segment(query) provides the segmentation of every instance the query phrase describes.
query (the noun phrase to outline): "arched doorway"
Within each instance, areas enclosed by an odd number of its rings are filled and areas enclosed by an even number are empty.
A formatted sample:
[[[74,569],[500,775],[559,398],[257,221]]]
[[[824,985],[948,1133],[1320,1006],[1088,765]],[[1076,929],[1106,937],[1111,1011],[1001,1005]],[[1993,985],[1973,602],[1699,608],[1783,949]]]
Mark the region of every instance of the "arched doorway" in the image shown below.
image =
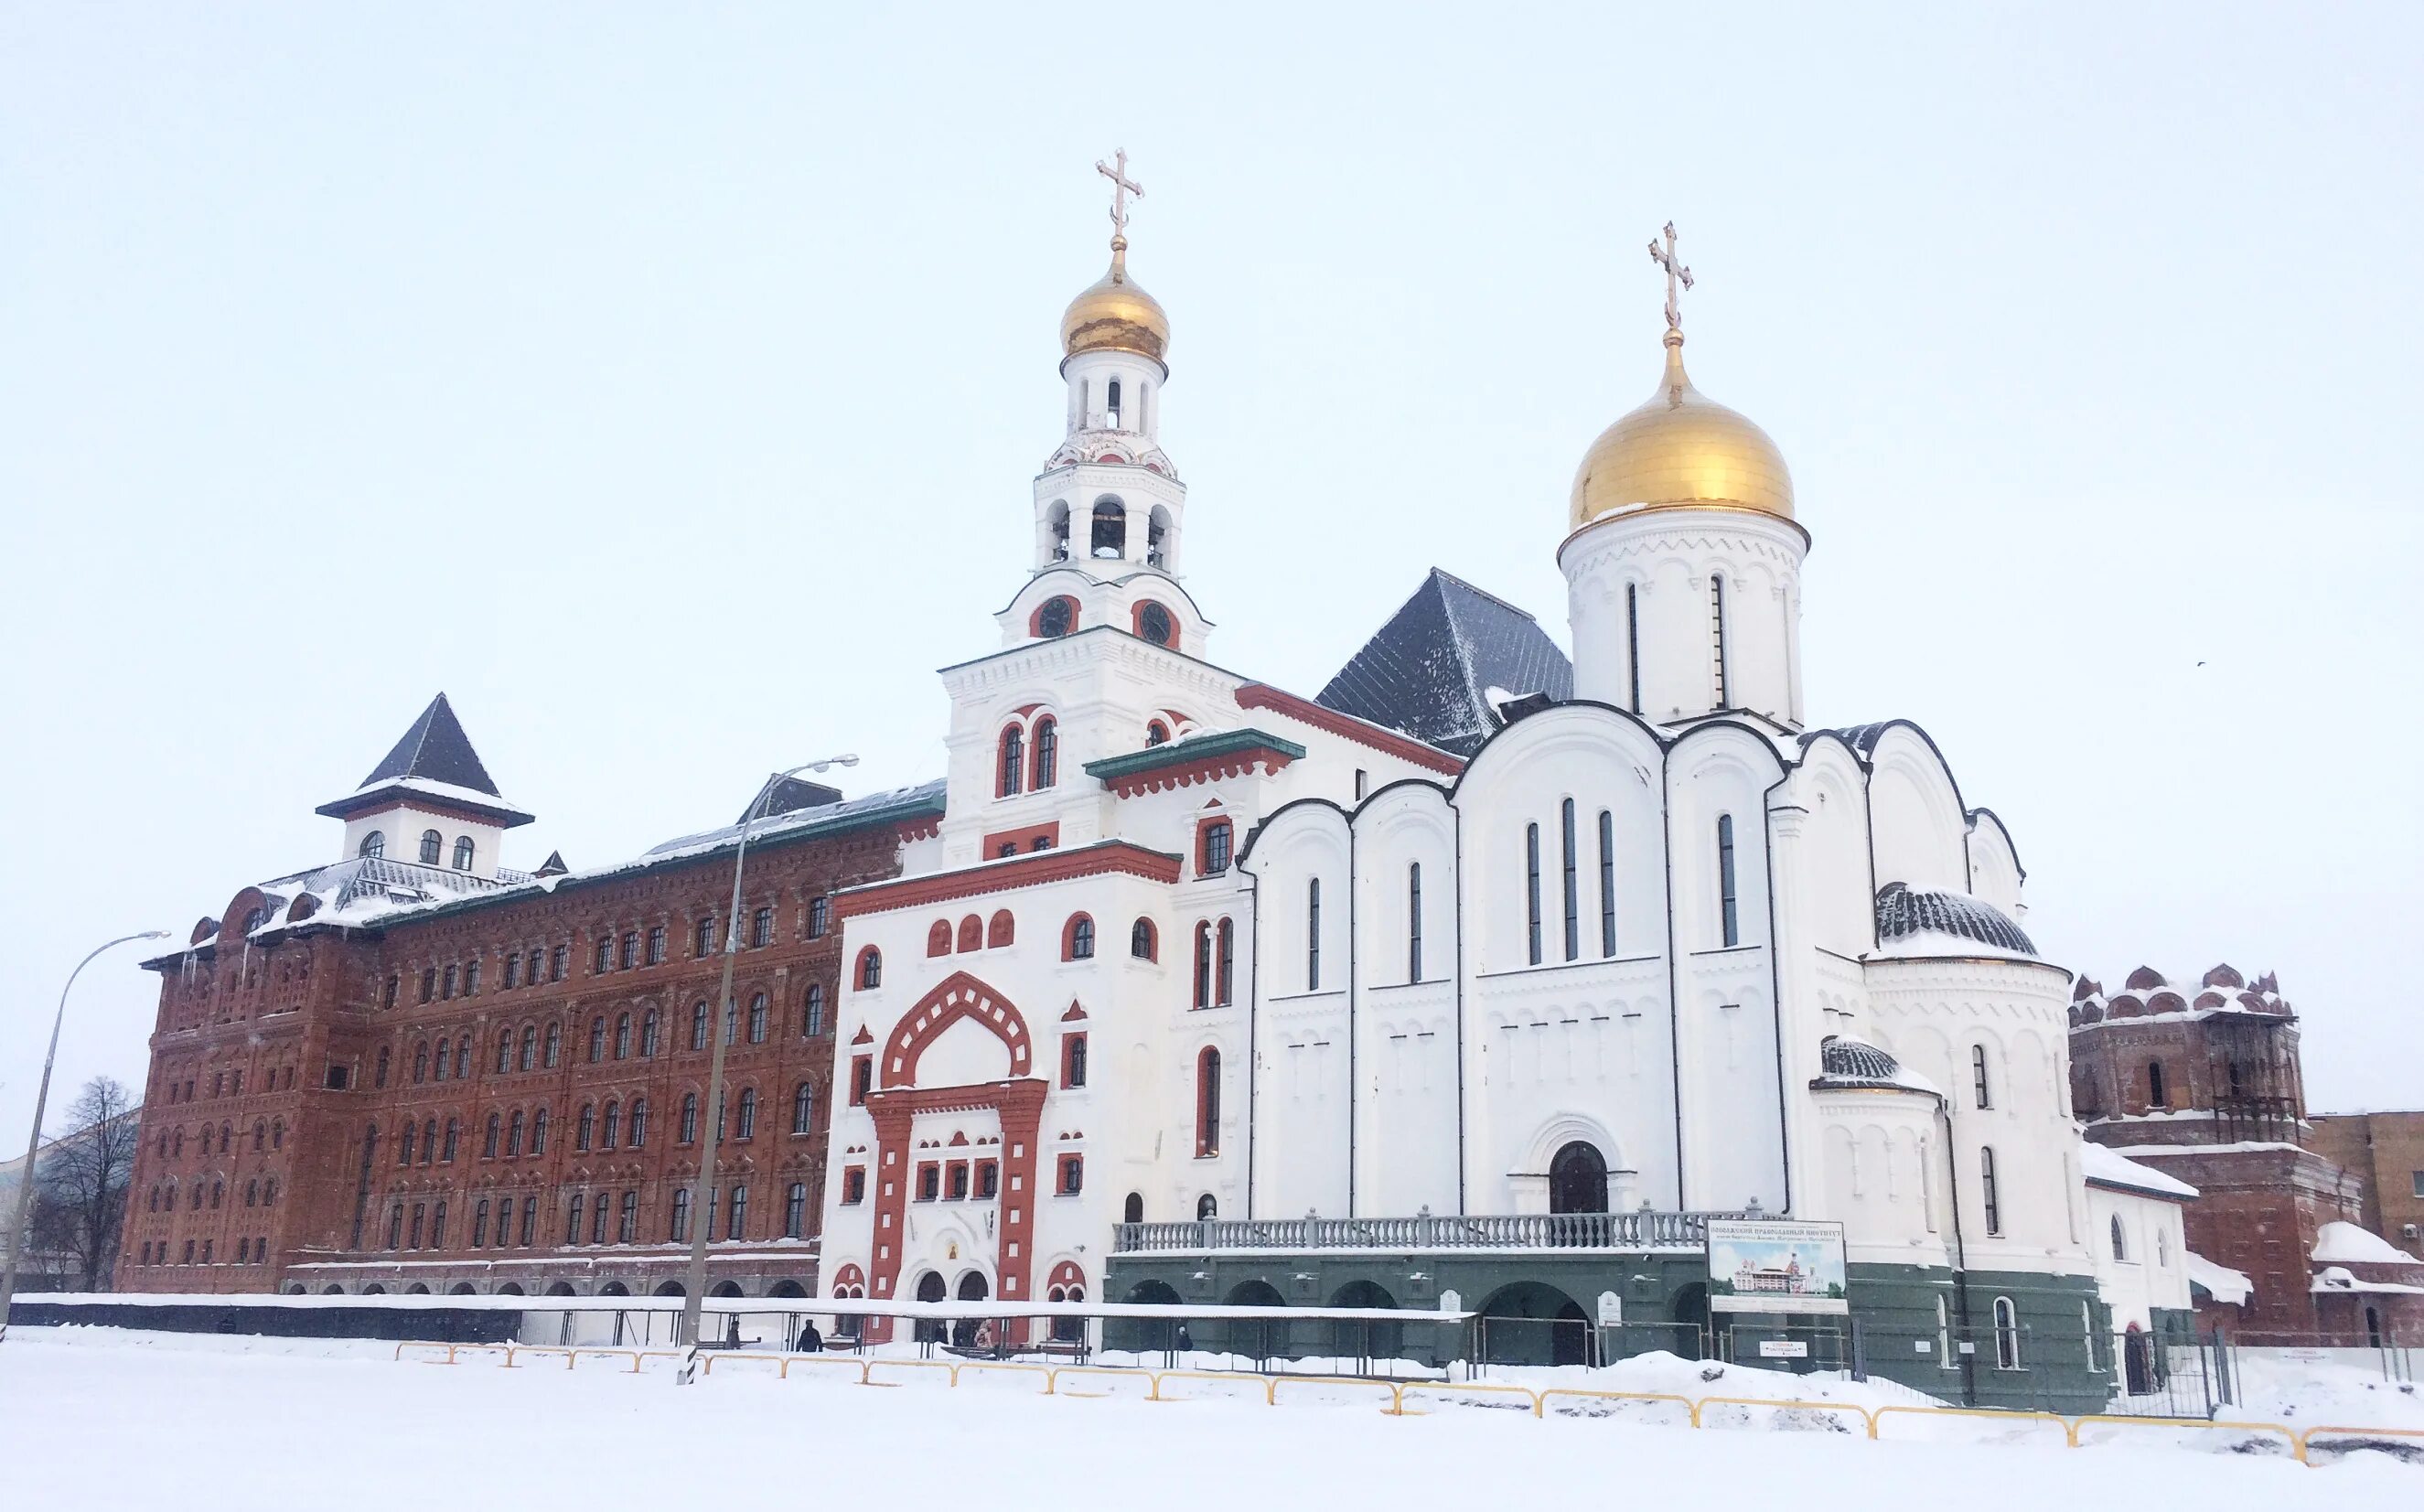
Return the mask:
[[[363,1286],[360,1295],[367,1296],[375,1296],[385,1295],[386,1288],[377,1282]]]
[[[322,1295],[330,1296],[344,1296],[344,1290],[342,1284],[330,1283],[325,1287]]]
[[[804,1297],[807,1295],[801,1282],[790,1280],[783,1280],[771,1286],[768,1296],[777,1297]]]
[[[1286,1324],[1277,1319],[1236,1320],[1227,1326],[1227,1346],[1232,1353],[1249,1356],[1259,1361],[1280,1353],[1286,1338]],[[1285,1298],[1269,1281],[1258,1279],[1235,1285],[1224,1299],[1224,1305],[1236,1307],[1279,1308],[1286,1306]]]
[[[1167,1318],[1148,1318],[1106,1325],[1107,1346],[1130,1348],[1139,1352],[1170,1351],[1180,1347],[1181,1327],[1179,1320]],[[1146,1280],[1133,1286],[1124,1299],[1127,1303],[1174,1307],[1184,1300],[1171,1285],[1157,1280]],[[1114,1335],[1121,1338],[1119,1345],[1110,1343]]]
[[[654,1291],[653,1296],[667,1297],[686,1297],[686,1289],[681,1282],[670,1280],[661,1283]]]
[[[1143,1222],[1144,1203],[1140,1193],[1132,1192],[1126,1195],[1124,1205],[1124,1221],[1131,1224]]]
[[[601,1297],[625,1297],[630,1295],[629,1288],[621,1281],[609,1281],[599,1287],[598,1295]]]
[[[407,1287],[405,1295],[419,1296],[430,1295],[430,1289],[426,1283],[416,1282]]]
[[[949,1285],[939,1272],[928,1271],[918,1281],[915,1295],[917,1300],[922,1302],[940,1302],[949,1298]],[[920,1317],[915,1324],[914,1336],[918,1343],[929,1344],[939,1342],[944,1338],[944,1328],[940,1322]]]
[[[971,1269],[961,1277],[955,1291],[955,1299],[962,1301],[983,1301],[990,1297],[989,1282],[981,1272]],[[981,1332],[991,1338],[981,1319],[963,1319],[955,1322],[952,1329],[953,1343],[962,1347],[975,1347]]]
[[[1341,1356],[1371,1360],[1398,1358],[1402,1343],[1402,1325],[1386,1320],[1337,1320],[1333,1335],[1335,1352]],[[1332,1308],[1394,1310],[1398,1306],[1393,1295],[1374,1281],[1358,1281],[1342,1287],[1330,1298]]]
[[[1707,1335],[1710,1320],[1707,1289],[1704,1282],[1693,1281],[1678,1289],[1669,1300],[1669,1316],[1677,1326],[1668,1330],[1673,1340],[1665,1345],[1682,1358],[1703,1358],[1710,1352]]]
[[[525,1295],[523,1287],[518,1282],[507,1281],[497,1288],[497,1295],[521,1296]]]
[[[290,1282],[284,1289],[286,1295],[297,1296],[305,1295],[306,1289],[300,1282]]]
[[[2126,1331],[2124,1341],[2124,1365],[2126,1391],[2130,1395],[2144,1394],[2154,1389],[2154,1355],[2151,1337],[2143,1331],[2138,1324],[2130,1323]]]
[[[1584,1364],[1591,1362],[1593,1353],[1588,1347],[1589,1319],[1580,1304],[1563,1291],[1539,1281],[1522,1281],[1500,1288],[1479,1307],[1483,1358],[1491,1364]]]
[[[559,1281],[549,1284],[545,1291],[544,1295],[551,1297],[566,1297],[575,1295],[575,1289],[568,1281]]]
[[[1603,1214],[1608,1212],[1607,1166],[1604,1156],[1593,1144],[1577,1140],[1560,1147],[1549,1167],[1549,1206],[1552,1214]]]
[[[448,1295],[453,1296],[475,1295],[475,1289],[472,1284],[467,1281],[458,1281],[448,1288]]]

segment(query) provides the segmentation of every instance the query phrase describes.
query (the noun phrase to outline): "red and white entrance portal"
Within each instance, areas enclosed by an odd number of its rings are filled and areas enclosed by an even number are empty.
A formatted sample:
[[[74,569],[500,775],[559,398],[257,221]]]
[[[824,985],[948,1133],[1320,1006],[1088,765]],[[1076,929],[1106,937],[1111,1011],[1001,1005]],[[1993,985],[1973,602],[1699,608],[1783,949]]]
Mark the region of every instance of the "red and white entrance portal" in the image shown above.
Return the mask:
[[[966,972],[956,972],[923,996],[886,1037],[875,1089],[864,1100],[876,1129],[874,1221],[869,1271],[871,1298],[894,1299],[906,1260],[907,1215],[915,1171],[913,1130],[919,1115],[991,1112],[1000,1123],[1000,1180],[995,1265],[997,1294],[1004,1302],[1025,1302],[1031,1298],[1036,1149],[1047,1083],[1034,1074],[1033,1039],[1022,1013],[997,991]],[[918,1085],[919,1061],[934,1042],[965,1020],[997,1037],[1009,1053],[1009,1078],[933,1088]],[[870,1320],[870,1338],[890,1338],[889,1320]]]

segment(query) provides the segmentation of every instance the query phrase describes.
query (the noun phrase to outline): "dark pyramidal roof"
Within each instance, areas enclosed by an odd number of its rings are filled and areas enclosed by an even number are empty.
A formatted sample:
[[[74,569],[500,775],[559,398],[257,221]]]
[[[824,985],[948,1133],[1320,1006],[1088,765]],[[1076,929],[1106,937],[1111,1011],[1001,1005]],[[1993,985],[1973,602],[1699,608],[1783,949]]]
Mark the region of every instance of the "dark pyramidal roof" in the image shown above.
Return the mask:
[[[1395,729],[1460,756],[1469,756],[1499,727],[1486,693],[1492,687],[1509,694],[1545,693],[1558,702],[1571,697],[1571,664],[1532,615],[1435,567],[1406,603],[1323,689],[1316,701],[1330,708]]]
[[[441,692],[359,786],[365,789],[394,779],[420,778],[500,797],[499,790],[471,745],[446,695]]]

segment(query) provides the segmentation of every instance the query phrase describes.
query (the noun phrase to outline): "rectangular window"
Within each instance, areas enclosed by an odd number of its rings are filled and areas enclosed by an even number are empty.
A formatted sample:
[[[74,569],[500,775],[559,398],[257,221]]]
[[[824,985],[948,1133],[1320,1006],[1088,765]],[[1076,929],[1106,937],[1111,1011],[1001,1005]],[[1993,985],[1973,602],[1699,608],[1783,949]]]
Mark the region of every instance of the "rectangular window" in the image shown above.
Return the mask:
[[[828,932],[830,925],[830,906],[828,898],[819,897],[809,902],[807,914],[807,932],[810,938],[821,938]]]
[[[621,1196],[617,1218],[616,1239],[618,1243],[629,1244],[636,1242],[638,1193],[628,1189]]]
[[[954,1162],[949,1166],[946,1190],[950,1201],[965,1201],[969,1194],[969,1166],[964,1162]]]
[[[1530,964],[1539,965],[1543,958],[1540,908],[1540,841],[1539,825],[1535,823],[1526,827],[1527,960]]]
[[[1730,815],[1721,815],[1718,820],[1717,834],[1722,938],[1723,946],[1730,948],[1740,945],[1740,934],[1733,822]]]
[[[756,910],[752,916],[750,941],[753,947],[763,947],[773,944],[773,910],[770,907],[762,907]]]
[[[726,1236],[727,1240],[738,1241],[745,1238],[745,1223],[749,1194],[747,1186],[736,1186],[731,1194]]]
[[[865,1194],[866,1172],[864,1168],[853,1167],[845,1170],[843,1178],[842,1202],[847,1204],[855,1204],[863,1202]]]
[[[1629,708],[1637,715],[1641,710],[1641,669],[1637,605],[1637,585],[1628,583],[1625,595],[1627,662],[1628,666]]]
[[[1063,1037],[1063,1059],[1061,1086],[1066,1089],[1084,1088],[1087,1084],[1087,1036],[1083,1033],[1072,1033]]]
[[[568,946],[557,945],[550,949],[549,965],[550,981],[560,981],[564,979],[568,968]]]
[[[805,1235],[806,1187],[804,1183],[793,1183],[788,1188],[784,1223],[784,1237],[798,1240]]]
[[[1321,947],[1321,891],[1319,878],[1310,879],[1308,892],[1308,933],[1306,991],[1318,991],[1320,982]]]
[[[976,1167],[976,1194],[979,1200],[993,1200],[998,1193],[998,1168],[996,1162],[988,1160],[979,1162]]]
[[[713,920],[711,916],[699,918],[694,928],[694,957],[705,958],[714,951],[714,932]]]
[[[1601,914],[1601,945],[1603,958],[1613,958],[1617,953],[1615,863],[1612,811],[1601,810],[1598,816],[1598,861]]]
[[[871,1057],[858,1057],[853,1058],[853,1065],[851,1106],[862,1106],[872,1090],[872,1075],[873,1064]]]
[[[602,935],[596,941],[594,954],[594,972],[602,976],[613,969],[613,943],[610,937]]]
[[[920,1164],[917,1169],[917,1197],[919,1202],[931,1202],[938,1200],[940,1192],[940,1165],[929,1162]]]
[[[1580,922],[1577,863],[1576,809],[1573,799],[1564,800],[1561,811],[1562,895],[1565,959],[1571,963],[1579,958]]]
[[[665,962],[667,951],[666,929],[662,926],[653,926],[647,931],[646,954],[646,963],[651,966]]]
[[[1408,902],[1409,911],[1408,947],[1408,978],[1410,984],[1422,980],[1423,964],[1423,910],[1421,865],[1413,862],[1409,867]]]
[[[1059,1162],[1059,1192],[1062,1195],[1076,1195],[1082,1191],[1083,1176],[1083,1163],[1081,1155],[1063,1155]]]
[[[1999,1190],[1995,1154],[1991,1147],[1981,1147],[1981,1197],[1985,1228],[1989,1235],[2000,1235],[2001,1232]]]
[[[622,969],[634,969],[639,963],[640,937],[638,931],[626,931],[620,938],[620,965]]]
[[[1725,593],[1725,581],[1722,576],[1712,576],[1712,641],[1714,668],[1715,701],[1718,708],[1730,708],[1730,685],[1726,641],[1727,626]]]
[[[524,1199],[519,1230],[518,1243],[521,1247],[528,1248],[534,1243],[538,1199],[534,1195]]]

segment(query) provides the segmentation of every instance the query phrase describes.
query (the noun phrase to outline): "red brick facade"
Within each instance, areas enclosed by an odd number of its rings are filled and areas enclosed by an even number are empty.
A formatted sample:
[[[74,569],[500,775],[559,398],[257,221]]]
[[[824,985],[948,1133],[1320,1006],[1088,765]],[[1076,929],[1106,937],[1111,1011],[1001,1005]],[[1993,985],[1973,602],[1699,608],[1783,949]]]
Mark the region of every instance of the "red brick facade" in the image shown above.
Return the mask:
[[[350,925],[311,918],[247,939],[245,924],[274,900],[248,887],[189,952],[154,962],[163,985],[118,1288],[136,1291],[655,1291],[678,1278],[686,1248],[674,1244],[677,1194],[695,1170],[708,1123],[701,1014],[716,989],[731,879],[729,848],[538,886],[518,886]],[[790,1282],[813,1290],[841,973],[836,890],[896,875],[901,827],[884,824],[823,837],[769,840],[751,847],[727,1061],[726,1138],[717,1170],[711,1274],[754,1294]],[[734,1190],[747,1191],[739,1238],[730,1238]]]

